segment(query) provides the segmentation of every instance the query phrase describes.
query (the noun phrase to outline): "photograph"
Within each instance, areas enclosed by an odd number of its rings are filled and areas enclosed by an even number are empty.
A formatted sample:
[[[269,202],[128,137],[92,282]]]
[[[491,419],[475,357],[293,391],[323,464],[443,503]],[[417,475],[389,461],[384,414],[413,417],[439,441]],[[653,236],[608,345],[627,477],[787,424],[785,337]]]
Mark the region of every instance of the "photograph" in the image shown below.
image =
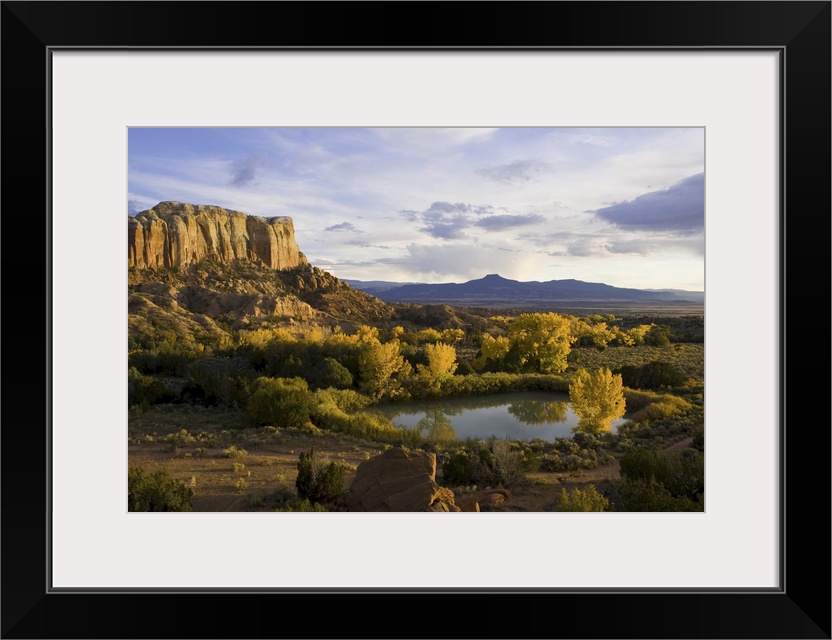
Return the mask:
[[[128,503],[130,511],[523,512],[705,512],[704,404],[705,132],[704,127],[404,127],[184,128],[136,127],[128,130]]]
[[[816,373],[830,340],[805,322],[830,302],[830,1],[405,4],[33,2],[2,1],[5,338],[0,638],[371,638],[375,637],[761,639],[830,638],[829,521],[830,433],[816,401],[829,395],[829,376]],[[369,604],[373,621],[356,620]]]

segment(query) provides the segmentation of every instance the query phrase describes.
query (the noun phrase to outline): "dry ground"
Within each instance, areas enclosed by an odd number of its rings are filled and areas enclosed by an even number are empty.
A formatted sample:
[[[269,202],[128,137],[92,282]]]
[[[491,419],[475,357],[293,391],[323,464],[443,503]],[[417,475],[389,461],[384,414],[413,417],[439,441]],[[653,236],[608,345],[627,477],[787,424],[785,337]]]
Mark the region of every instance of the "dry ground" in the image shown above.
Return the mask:
[[[280,504],[279,497],[294,494],[299,454],[313,448],[323,457],[343,463],[346,467],[345,488],[349,487],[360,463],[383,452],[384,445],[355,440],[324,432],[313,434],[298,430],[281,429],[277,431],[262,429],[220,431],[219,427],[234,419],[235,415],[211,412],[189,414],[152,410],[146,414],[130,416],[130,430],[133,442],[128,445],[128,466],[140,466],[151,472],[164,467],[178,480],[193,487],[195,492],[191,500],[194,511],[272,511]],[[494,510],[536,512],[553,511],[562,491],[594,483],[601,490],[605,481],[619,479],[620,469],[617,458],[614,463],[594,469],[569,472],[535,472],[527,474],[527,484],[512,488],[510,499]],[[162,441],[166,435],[176,433],[183,428],[196,437],[200,432],[200,426],[207,427],[210,438],[178,446]],[[232,444],[246,452],[243,457],[226,457],[224,452]],[[690,444],[691,438],[670,446],[669,450],[681,450]],[[441,479],[441,466],[437,473]]]

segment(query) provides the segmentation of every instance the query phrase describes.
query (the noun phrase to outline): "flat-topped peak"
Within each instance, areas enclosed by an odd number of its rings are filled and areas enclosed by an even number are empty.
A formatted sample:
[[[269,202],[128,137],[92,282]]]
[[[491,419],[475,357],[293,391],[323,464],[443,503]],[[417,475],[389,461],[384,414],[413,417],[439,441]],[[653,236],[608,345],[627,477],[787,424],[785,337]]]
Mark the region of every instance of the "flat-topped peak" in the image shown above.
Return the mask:
[[[264,217],[251,215],[215,205],[193,204],[176,201],[162,201],[154,207],[129,218],[128,237],[128,266],[142,268],[182,268],[206,258],[228,263],[235,260],[243,260],[275,269],[284,269],[307,263],[306,257],[300,252],[296,243],[292,218],[287,216]]]

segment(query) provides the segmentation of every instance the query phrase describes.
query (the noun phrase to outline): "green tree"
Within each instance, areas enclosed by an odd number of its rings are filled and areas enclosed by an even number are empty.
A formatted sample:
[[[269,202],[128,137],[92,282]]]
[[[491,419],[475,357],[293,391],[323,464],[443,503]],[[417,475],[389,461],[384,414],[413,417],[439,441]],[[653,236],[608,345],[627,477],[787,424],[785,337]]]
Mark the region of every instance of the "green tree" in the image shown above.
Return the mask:
[[[309,390],[306,381],[300,378],[276,378],[260,377],[255,382],[255,389],[248,401],[247,412],[253,423],[261,425],[270,425],[292,427],[302,427],[308,422],[315,404],[314,396]]]
[[[681,386],[685,380],[685,374],[673,363],[658,361],[654,361],[643,365],[626,365],[620,368],[619,372],[622,376],[623,384],[632,389],[657,389],[664,386]]]
[[[609,369],[603,368],[590,373],[585,370],[579,370],[569,388],[570,401],[573,410],[579,419],[577,429],[593,433],[601,433],[610,430],[613,421],[623,416],[626,410],[621,375],[614,375]]]
[[[128,511],[135,512],[176,512],[193,511],[189,500],[193,494],[193,489],[179,482],[165,469],[161,469],[149,475],[143,467],[133,467],[128,470]]]
[[[353,384],[353,377],[350,371],[344,366],[332,357],[325,357],[322,362],[310,376],[315,380],[316,387],[323,388],[334,387],[340,389],[345,389],[350,388]]]
[[[145,410],[151,404],[170,402],[176,398],[175,394],[168,390],[164,383],[150,376],[143,375],[134,367],[130,367],[128,371],[128,405],[131,406],[138,404]]]
[[[308,500],[313,503],[324,503],[336,501],[344,492],[345,467],[317,456],[313,447],[308,453],[301,452],[297,466],[298,474],[296,481],[296,487],[299,498]]]
[[[644,337],[644,344],[650,346],[664,347],[670,345],[670,340],[671,330],[669,326],[665,325],[653,325]]]
[[[575,488],[568,494],[566,488],[562,489],[561,496],[556,506],[556,511],[565,512],[600,512],[607,511],[610,505],[609,501],[606,497],[599,493],[594,485],[590,484],[583,491],[579,488]]]

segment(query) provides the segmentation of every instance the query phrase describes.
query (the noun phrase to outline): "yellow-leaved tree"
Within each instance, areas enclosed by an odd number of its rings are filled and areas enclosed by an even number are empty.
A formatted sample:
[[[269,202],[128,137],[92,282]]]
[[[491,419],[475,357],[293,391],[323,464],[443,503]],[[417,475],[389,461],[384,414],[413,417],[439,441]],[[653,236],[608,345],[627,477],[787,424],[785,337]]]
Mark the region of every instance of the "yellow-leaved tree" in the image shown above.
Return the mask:
[[[400,343],[396,339],[386,343],[382,343],[377,340],[367,340],[359,355],[359,370],[362,389],[376,400],[386,396],[393,397],[400,389],[400,379],[410,375],[412,368],[400,353]]]
[[[567,358],[576,339],[570,332],[571,322],[568,317],[555,313],[524,313],[508,325],[508,338],[511,344],[511,349],[515,351],[520,364],[523,369],[538,373],[560,373],[567,369]]]
[[[581,369],[575,376],[569,388],[570,401],[573,410],[579,419],[577,430],[593,433],[601,433],[610,430],[613,421],[623,416],[626,410],[622,379],[621,374],[613,374],[609,369],[604,368],[589,372]]]
[[[430,389],[438,389],[442,382],[451,377],[457,368],[456,356],[457,357],[456,349],[451,345],[446,344],[441,343],[429,344],[425,345],[425,353],[428,364],[421,364],[417,365],[417,374],[421,381]]]
[[[473,361],[473,365],[476,370],[481,371],[489,364],[500,366],[504,358],[509,351],[511,345],[509,339],[502,336],[494,337],[487,333],[483,335],[480,349],[481,355]]]

